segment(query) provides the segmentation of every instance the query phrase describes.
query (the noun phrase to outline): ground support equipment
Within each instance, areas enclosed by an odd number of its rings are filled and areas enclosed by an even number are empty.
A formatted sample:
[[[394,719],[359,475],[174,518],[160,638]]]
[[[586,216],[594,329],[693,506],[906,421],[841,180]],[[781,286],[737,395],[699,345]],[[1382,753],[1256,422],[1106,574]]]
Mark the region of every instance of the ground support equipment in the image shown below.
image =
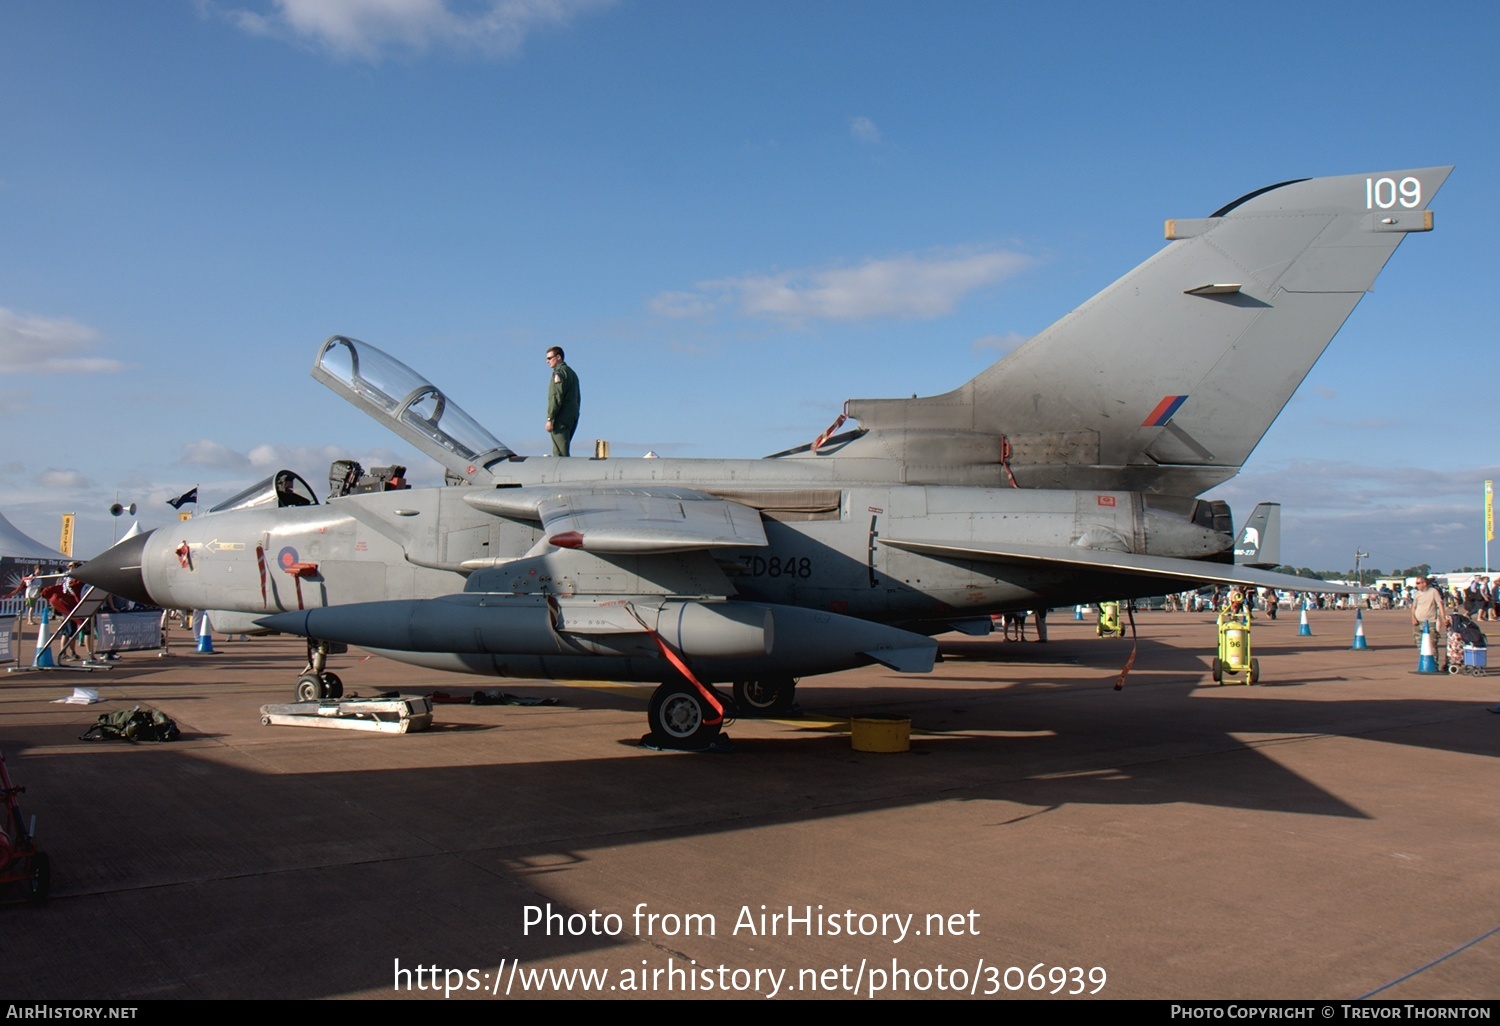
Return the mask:
[[[1223,683],[1225,679],[1243,675],[1243,683],[1250,685],[1258,683],[1260,676],[1259,660],[1251,656],[1251,637],[1250,616],[1249,612],[1233,612],[1224,608],[1217,617],[1218,643],[1217,654],[1213,661],[1212,676],[1215,683]]]
[[[426,696],[402,696],[397,698],[352,698],[265,705],[261,707],[263,725],[303,726],[399,733],[427,730],[432,723],[432,704]]]

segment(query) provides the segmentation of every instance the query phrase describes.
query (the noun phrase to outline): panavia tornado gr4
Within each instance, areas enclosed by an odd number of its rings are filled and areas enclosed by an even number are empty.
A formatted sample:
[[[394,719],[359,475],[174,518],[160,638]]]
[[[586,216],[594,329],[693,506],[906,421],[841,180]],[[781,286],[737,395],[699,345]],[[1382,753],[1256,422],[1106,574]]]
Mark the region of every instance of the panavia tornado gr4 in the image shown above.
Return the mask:
[[[1164,249],[967,383],[941,396],[848,401],[850,429],[763,459],[530,458],[513,453],[421,376],[373,346],[337,335],[321,345],[312,375],[447,467],[447,487],[416,489],[336,463],[331,495],[320,504],[302,479],[285,471],[197,518],[124,541],[87,564],[77,576],[106,590],[158,605],[208,610],[219,630],[269,629],[308,637],[314,655],[298,686],[302,698],[331,696],[341,687],[323,663],[330,644],[354,645],[419,666],[498,676],[660,682],[649,705],[650,731],[666,745],[699,746],[713,740],[728,713],[770,712],[789,705],[797,678],[876,662],[901,672],[929,672],[938,649],[931,636],[952,630],[987,631],[991,613],[1151,595],[1210,581],[1305,589],[1307,581],[1235,564],[1230,510],[1198,495],[1234,476],[1407,233],[1432,230],[1429,202],[1452,168],[1436,167],[1291,181],[1253,191],[1203,218],[1167,220]]]

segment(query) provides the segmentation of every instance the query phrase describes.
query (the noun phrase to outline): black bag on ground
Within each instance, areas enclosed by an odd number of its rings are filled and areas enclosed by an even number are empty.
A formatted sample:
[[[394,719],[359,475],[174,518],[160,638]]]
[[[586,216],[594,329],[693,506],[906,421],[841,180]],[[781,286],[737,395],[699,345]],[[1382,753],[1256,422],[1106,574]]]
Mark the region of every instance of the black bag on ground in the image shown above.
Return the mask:
[[[80,740],[108,740],[147,741],[164,742],[176,740],[181,736],[175,721],[158,710],[143,710],[138,706],[129,710],[121,710],[99,715],[96,723],[80,736]]]

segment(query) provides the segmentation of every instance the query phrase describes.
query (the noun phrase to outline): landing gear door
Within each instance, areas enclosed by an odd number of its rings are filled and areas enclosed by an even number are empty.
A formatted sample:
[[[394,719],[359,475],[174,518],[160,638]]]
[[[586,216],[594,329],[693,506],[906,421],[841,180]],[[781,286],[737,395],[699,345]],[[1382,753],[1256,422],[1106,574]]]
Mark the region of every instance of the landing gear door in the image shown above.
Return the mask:
[[[332,336],[322,344],[311,372],[314,378],[447,468],[449,481],[488,486],[496,480],[489,467],[515,454],[468,415],[435,386],[400,361],[362,341],[343,336]]]

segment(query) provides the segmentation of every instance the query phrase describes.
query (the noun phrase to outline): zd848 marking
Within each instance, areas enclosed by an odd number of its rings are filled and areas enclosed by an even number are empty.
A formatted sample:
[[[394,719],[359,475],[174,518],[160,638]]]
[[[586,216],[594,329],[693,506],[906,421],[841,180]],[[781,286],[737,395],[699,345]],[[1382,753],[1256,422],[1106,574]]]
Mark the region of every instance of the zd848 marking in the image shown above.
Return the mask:
[[[791,556],[785,558],[774,555],[769,557],[754,556],[746,558],[743,565],[745,574],[749,576],[778,578],[787,577],[806,579],[812,576],[811,558]]]

